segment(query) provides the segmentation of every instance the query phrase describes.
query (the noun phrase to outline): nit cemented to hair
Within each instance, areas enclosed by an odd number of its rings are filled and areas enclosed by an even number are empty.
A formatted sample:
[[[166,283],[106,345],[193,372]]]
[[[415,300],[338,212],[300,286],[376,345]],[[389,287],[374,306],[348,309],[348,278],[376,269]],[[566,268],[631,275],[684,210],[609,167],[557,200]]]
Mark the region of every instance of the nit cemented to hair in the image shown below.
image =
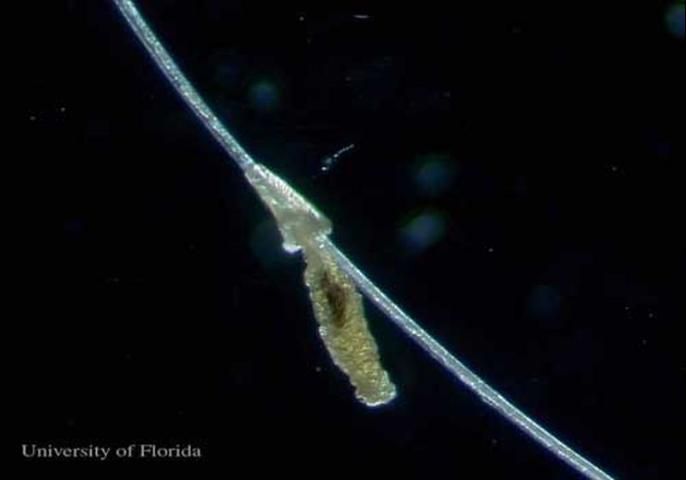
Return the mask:
[[[322,240],[331,233],[331,222],[301,195],[263,165],[254,164],[246,169],[246,176],[274,217],[282,235],[284,249],[290,252],[302,251],[306,263],[305,278],[316,318],[319,324],[319,332],[333,361],[349,378],[356,391],[356,397],[367,406],[382,405],[392,400],[396,394],[396,390],[388,375],[381,365],[377,345],[368,328],[361,297],[352,281],[326,249],[322,248]]]

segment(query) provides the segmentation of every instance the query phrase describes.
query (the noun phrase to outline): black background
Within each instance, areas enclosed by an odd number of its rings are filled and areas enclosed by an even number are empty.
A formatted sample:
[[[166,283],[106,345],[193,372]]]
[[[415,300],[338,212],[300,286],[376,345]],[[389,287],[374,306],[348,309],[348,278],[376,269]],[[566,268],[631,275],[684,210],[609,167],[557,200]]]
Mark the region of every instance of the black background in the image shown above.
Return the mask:
[[[405,5],[199,0],[141,2],[141,8],[184,70],[246,149],[308,196],[335,222],[334,240],[426,328],[507,397],[618,478],[683,478],[685,428],[684,275],[684,43],[665,29],[666,2],[625,2],[603,7],[591,2],[441,4],[415,1]],[[234,166],[173,92],[108,1],[29,2],[28,34],[16,45],[23,59],[22,161],[30,176],[17,205],[40,212],[27,218],[43,232],[28,243],[29,296],[17,316],[15,451],[25,442],[60,445],[192,444],[203,448],[202,460],[126,460],[118,463],[215,466],[233,476],[239,467],[314,475],[335,471],[378,469],[414,477],[577,479],[575,474],[472,396],[369,305],[369,319],[400,396],[386,408],[368,409],[356,401],[344,376],[333,366],[319,340],[303,283],[301,259],[283,254],[273,222]],[[426,211],[439,213],[445,232],[425,248],[412,248],[403,237],[409,218]],[[415,177],[427,155],[443,158],[453,176],[448,188],[433,192],[419,189]],[[356,146],[324,173],[321,160],[351,142]],[[261,81],[273,86],[261,103],[255,96]],[[90,462],[29,460],[24,465]]]

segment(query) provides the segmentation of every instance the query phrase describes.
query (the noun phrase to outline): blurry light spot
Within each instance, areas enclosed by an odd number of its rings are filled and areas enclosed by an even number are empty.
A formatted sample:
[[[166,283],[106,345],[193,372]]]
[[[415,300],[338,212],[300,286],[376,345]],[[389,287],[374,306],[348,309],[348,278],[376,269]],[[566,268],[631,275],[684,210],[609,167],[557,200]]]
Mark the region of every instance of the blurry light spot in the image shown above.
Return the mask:
[[[277,87],[271,82],[266,80],[262,80],[257,82],[250,87],[249,94],[250,99],[253,105],[257,110],[264,111],[272,111],[278,107],[279,99],[279,93]]]
[[[537,317],[547,319],[554,317],[558,314],[561,304],[561,295],[556,289],[548,285],[536,285],[533,289],[529,297],[528,304],[528,309],[530,313]]]
[[[421,192],[431,196],[437,196],[447,191],[453,184],[456,174],[457,169],[455,163],[448,155],[442,154],[431,154],[420,157],[420,165],[415,174],[415,181],[418,187]]]
[[[402,227],[401,232],[401,237],[408,250],[414,253],[418,253],[437,243],[444,235],[446,227],[445,216],[439,212],[423,212],[413,218]]]
[[[492,247],[490,247],[487,249],[488,253],[494,253],[494,248]]]
[[[670,34],[679,39],[684,39],[685,35],[685,6],[682,0],[681,2],[675,3],[669,6],[665,14],[665,21],[666,27]]]
[[[64,222],[63,227],[65,234],[70,238],[75,239],[80,237],[83,235],[85,228],[84,223],[81,219],[77,218],[72,218]]]

